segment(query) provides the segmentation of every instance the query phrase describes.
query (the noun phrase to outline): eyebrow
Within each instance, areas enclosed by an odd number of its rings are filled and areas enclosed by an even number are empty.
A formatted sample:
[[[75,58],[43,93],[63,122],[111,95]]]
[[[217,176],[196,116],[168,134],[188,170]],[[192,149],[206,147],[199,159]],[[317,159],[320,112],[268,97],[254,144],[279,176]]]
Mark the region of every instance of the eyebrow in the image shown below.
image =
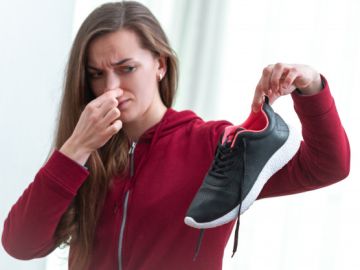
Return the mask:
[[[123,59],[117,62],[110,64],[113,66],[117,66],[123,64],[124,64],[124,63],[129,61],[133,59],[131,58],[127,58]],[[87,64],[87,68],[95,70],[99,70],[98,68],[88,65]]]

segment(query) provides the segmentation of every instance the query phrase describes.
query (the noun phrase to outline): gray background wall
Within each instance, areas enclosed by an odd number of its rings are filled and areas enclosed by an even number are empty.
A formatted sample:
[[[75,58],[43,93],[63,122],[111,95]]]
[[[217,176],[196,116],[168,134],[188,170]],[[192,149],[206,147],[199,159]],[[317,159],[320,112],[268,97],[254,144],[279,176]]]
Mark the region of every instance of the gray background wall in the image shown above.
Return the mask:
[[[73,13],[74,5],[72,0],[52,1],[41,0],[31,1],[8,1],[0,0],[0,7],[0,146],[0,181],[1,185],[0,196],[0,235],[3,230],[3,222],[10,208],[28,185],[39,168],[43,163],[48,153],[51,143],[49,139],[53,134],[53,130],[62,83],[64,65],[71,40],[72,26],[72,21],[68,15]],[[0,249],[0,269],[13,269],[20,270],[45,269],[45,259],[33,260],[27,263],[16,260],[7,255],[1,244]]]

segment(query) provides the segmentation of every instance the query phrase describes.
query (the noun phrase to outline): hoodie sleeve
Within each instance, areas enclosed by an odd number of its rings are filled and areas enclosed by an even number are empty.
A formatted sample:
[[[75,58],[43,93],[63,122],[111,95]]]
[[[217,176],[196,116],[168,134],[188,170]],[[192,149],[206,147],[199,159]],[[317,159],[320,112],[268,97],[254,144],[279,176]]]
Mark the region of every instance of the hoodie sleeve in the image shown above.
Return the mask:
[[[323,90],[319,93],[311,96],[300,95],[294,92],[292,95],[295,110],[301,122],[303,139],[300,148],[295,156],[284,167],[271,177],[260,194],[259,198],[292,194],[320,188],[337,182],[345,178],[349,174],[350,166],[350,148],[347,136],[341,122],[332,96],[325,78],[323,78],[324,86]]]
[[[86,179],[89,173],[86,169],[58,151],[55,151],[43,167],[38,171],[33,182],[31,183],[11,209],[5,222],[2,237],[2,243],[5,250],[12,256],[18,259],[26,260],[45,256],[56,248],[53,237],[56,228],[62,216],[66,211],[80,187]]]

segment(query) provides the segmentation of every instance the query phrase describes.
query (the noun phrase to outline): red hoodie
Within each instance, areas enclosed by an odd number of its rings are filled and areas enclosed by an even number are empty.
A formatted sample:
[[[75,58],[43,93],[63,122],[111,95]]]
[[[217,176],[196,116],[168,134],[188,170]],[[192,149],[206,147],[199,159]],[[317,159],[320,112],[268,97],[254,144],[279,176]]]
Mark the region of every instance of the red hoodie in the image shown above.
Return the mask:
[[[168,109],[162,120],[143,135],[137,143],[134,153],[134,175],[125,179],[115,178],[108,192],[103,211],[97,226],[94,245],[89,270],[185,270],[198,270],[221,269],[224,249],[231,233],[233,222],[213,229],[206,229],[198,258],[193,262],[194,251],[200,231],[184,225],[184,216],[211,163],[220,135],[229,122],[223,121],[215,121],[205,122],[191,111],[176,112],[172,109]],[[298,152],[291,161],[271,178],[260,194],[260,198],[298,193],[326,186],[345,178],[349,174],[350,151],[347,138],[337,113],[333,99],[326,83],[324,90],[313,96],[302,96],[292,93],[296,111],[302,124],[304,140]],[[88,174],[87,170],[56,150],[47,162],[40,170],[33,181],[12,208],[5,222],[2,238],[3,248],[11,255],[19,259],[31,259],[45,256],[55,249],[53,235],[58,223],[82,184],[86,181]],[[70,261],[72,251],[70,246]]]

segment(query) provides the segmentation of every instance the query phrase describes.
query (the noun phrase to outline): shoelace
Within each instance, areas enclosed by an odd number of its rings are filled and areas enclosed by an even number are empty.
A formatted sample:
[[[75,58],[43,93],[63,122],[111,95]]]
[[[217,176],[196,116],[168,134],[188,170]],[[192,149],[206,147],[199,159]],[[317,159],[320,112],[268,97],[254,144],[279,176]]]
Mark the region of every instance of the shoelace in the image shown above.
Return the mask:
[[[232,157],[230,155],[238,151],[231,151],[230,147],[228,148],[223,147],[219,146],[219,150],[216,155],[222,155],[221,157],[216,156],[215,161],[211,170],[209,173],[214,173],[218,176],[223,176],[223,172],[228,170],[231,166],[230,162],[226,162],[228,157]],[[238,238],[240,223],[240,216],[242,204],[242,189],[244,178],[243,176],[239,188],[240,200],[235,229],[234,241],[233,248],[233,252],[231,258],[235,255],[238,245]],[[195,261],[199,253],[202,241],[204,235],[205,229],[200,229],[200,233],[198,239],[195,251],[195,254],[192,261]],[[246,141],[242,138],[243,146],[244,146],[243,151],[243,170],[242,175],[245,176],[245,171],[246,149]],[[215,162],[220,161],[222,162]]]
[[[218,178],[226,178],[225,173],[231,169],[233,162],[233,156],[237,153],[236,149],[230,147],[230,143],[225,143],[227,144],[223,145],[219,143],[215,158],[212,166],[209,172],[209,174],[210,174]]]
[[[239,188],[240,200],[238,212],[237,216],[237,220],[235,230],[234,240],[232,257],[234,256],[237,250],[238,244],[238,236],[240,224],[240,216],[242,204],[242,198],[243,196],[242,191],[243,193],[242,187],[244,183],[244,177],[241,178],[241,183]],[[246,152],[246,142],[242,137],[243,147],[243,170],[242,175],[245,176],[245,170]]]
[[[202,241],[204,235],[205,229],[200,229],[200,233],[198,239],[195,251],[195,254],[193,258],[193,261],[195,261],[199,253]]]

